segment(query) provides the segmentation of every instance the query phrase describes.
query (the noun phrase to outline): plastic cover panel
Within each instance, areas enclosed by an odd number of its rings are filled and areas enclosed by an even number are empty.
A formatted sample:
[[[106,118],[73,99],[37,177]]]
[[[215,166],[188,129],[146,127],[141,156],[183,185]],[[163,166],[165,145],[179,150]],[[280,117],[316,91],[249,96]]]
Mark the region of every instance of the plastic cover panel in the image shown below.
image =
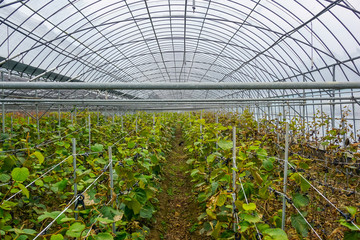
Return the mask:
[[[333,71],[335,67],[335,81],[360,81],[359,63],[360,53],[360,3],[356,0],[309,0],[305,1],[295,0],[194,0],[127,0],[87,1],[83,0],[31,1],[4,0],[0,4],[0,55],[6,61],[0,66],[12,74],[33,78],[37,76],[37,71],[21,68],[17,65],[6,65],[8,59],[28,65],[34,68],[56,73],[77,80],[87,82],[231,82],[333,81]],[[136,97],[149,98],[156,96],[163,98],[200,98],[205,97],[201,91],[181,91],[180,95],[173,91],[124,91]],[[298,94],[298,91],[250,91],[247,96],[253,97],[273,95]],[[210,98],[226,98],[230,96],[239,96],[233,91],[211,92],[205,96]]]

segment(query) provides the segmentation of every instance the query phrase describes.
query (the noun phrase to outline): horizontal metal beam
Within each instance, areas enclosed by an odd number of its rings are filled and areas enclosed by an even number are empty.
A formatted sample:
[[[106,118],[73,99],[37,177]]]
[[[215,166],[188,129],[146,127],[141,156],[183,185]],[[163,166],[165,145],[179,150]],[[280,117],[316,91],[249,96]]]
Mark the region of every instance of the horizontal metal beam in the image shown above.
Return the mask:
[[[127,103],[142,103],[140,104],[147,103],[202,103],[234,103],[232,104],[247,102],[290,102],[313,101],[317,101],[324,100],[322,101],[337,100],[352,100],[356,98],[350,97],[320,97],[298,98],[278,98],[252,98],[230,99],[135,99],[131,100],[127,99],[33,99],[35,98],[27,99],[20,99],[10,98],[0,99],[0,102],[23,103],[52,103],[71,104],[75,104],[79,103],[83,104],[88,103],[100,103],[98,104],[107,103],[120,103],[118,104]]]
[[[87,83],[83,82],[0,82],[0,89],[74,89],[97,90],[241,90],[248,89],[246,90],[257,89],[360,89],[360,82],[286,82],[273,82],[235,83],[199,83],[195,82],[181,83],[126,83],[99,83],[91,82]]]

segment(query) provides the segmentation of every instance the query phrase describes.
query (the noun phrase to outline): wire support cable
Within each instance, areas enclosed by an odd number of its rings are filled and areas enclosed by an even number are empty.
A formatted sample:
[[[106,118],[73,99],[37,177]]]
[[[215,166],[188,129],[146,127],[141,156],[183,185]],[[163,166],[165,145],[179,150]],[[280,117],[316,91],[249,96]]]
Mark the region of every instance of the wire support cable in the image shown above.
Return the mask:
[[[46,140],[40,143],[35,145],[36,146],[26,148],[16,149],[10,150],[0,151],[0,153],[4,153],[15,152],[23,151],[37,148],[42,147],[43,147],[50,144],[67,137],[68,136],[75,133],[80,131],[82,129],[80,129],[73,131],[66,135],[59,138],[60,139],[56,139],[50,140],[51,141]]]
[[[333,207],[345,218],[359,230],[360,230],[359,226],[356,225],[352,219],[348,219],[348,216],[344,213],[338,208],[323,194],[312,184],[298,171],[297,172],[296,167],[289,162],[288,161],[288,165],[299,174],[299,176],[307,182],[318,194],[322,197]],[[338,190],[348,191],[355,194],[357,193],[356,191],[352,191],[344,189],[340,189]],[[277,157],[272,157],[280,161],[285,162],[285,160]],[[331,188],[337,189],[335,187],[331,186]],[[261,156],[267,157],[269,156],[262,155]]]
[[[82,193],[77,195],[77,196],[72,198],[67,205],[60,214],[55,217],[53,221],[49,223],[46,227],[37,234],[33,240],[37,239],[40,236],[50,228],[60,216],[68,210],[81,196],[82,195],[86,193],[97,181],[99,178],[105,174],[105,171],[102,171],[102,173],[86,188]],[[103,169],[106,170],[109,168],[110,164],[110,163]]]
[[[323,183],[319,181],[315,180],[311,180],[313,181],[318,183],[318,184],[332,189],[335,190],[346,192],[350,193],[346,195],[348,195],[349,196],[353,194],[360,195],[360,192],[357,191],[353,189],[346,189],[335,187],[331,185],[328,183]],[[271,156],[273,157],[265,156],[267,155],[262,155],[258,154],[258,156],[269,157],[269,158],[273,158],[277,160],[279,161],[277,162],[285,162],[285,160],[277,157]],[[292,165],[291,166],[291,171],[296,172],[305,171],[304,169],[300,170],[296,168]],[[358,176],[360,175],[356,175],[346,174],[349,176]],[[334,169],[330,168],[330,169],[335,170],[337,169]],[[345,174],[344,172],[343,174]]]
[[[27,185],[25,186],[25,190],[26,189],[33,184],[38,180],[44,177],[45,176],[54,169],[58,166],[60,165],[74,155],[71,155],[67,157],[60,162],[56,164],[49,169],[44,173]],[[23,191],[21,188],[20,190],[5,200],[2,204],[6,201],[9,201],[10,200],[16,196]]]
[[[86,239],[89,235],[91,231],[91,230],[93,227],[98,221],[97,219],[102,217],[103,215],[101,212],[96,218],[94,222],[91,224],[87,233],[84,238]],[[112,199],[111,199],[104,205],[107,206],[112,202]]]
[[[319,239],[322,240],[322,239],[316,231],[303,215],[300,210],[296,207],[291,198],[288,197],[285,193],[281,192],[278,191],[270,187],[269,186],[269,190],[274,192],[280,195],[284,196],[288,203],[290,203],[296,210],[303,219],[304,219],[307,224]]]
[[[247,204],[249,204],[248,199],[245,192],[242,182],[241,177],[239,177],[239,180],[241,187],[246,203]],[[255,228],[257,232],[257,236],[260,240],[262,239],[262,235],[259,231],[257,227],[256,223],[254,223]]]
[[[356,225],[352,219],[348,219],[348,216],[347,216],[337,207],[323,194],[312,184],[300,173],[298,171],[299,176],[309,184],[318,194],[322,197],[334,208],[344,217],[352,224],[360,231],[360,230],[359,226]],[[291,168],[295,168],[292,164],[288,162],[288,164]]]

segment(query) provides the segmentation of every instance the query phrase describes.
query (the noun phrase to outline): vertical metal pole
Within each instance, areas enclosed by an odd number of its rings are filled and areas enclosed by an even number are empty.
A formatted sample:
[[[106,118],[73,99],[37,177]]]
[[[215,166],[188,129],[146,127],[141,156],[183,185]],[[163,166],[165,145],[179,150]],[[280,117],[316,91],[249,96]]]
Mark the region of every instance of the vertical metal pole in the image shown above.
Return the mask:
[[[121,129],[123,132],[123,114],[121,117]]]
[[[99,126],[100,114],[99,107],[97,107],[97,126]]]
[[[256,108],[257,116],[257,127],[259,133],[260,131],[260,120],[259,111],[259,107],[257,104]]]
[[[331,116],[332,120],[331,118],[332,129],[336,128],[335,127],[335,102],[334,104],[335,100],[333,98],[331,108]],[[333,70],[333,82],[336,82],[335,75],[335,69],[336,69],[334,65]],[[335,98],[335,90],[333,90],[332,93],[332,97]]]
[[[31,117],[27,116],[27,123],[29,126],[30,122],[30,118]]]
[[[13,115],[11,115],[10,118],[11,121],[9,122],[11,123],[10,128],[10,136],[12,135],[13,131]],[[11,138],[12,137],[10,137],[10,138]]]
[[[37,102],[35,105],[36,107],[36,117],[37,127],[38,139],[40,139],[40,133],[39,118],[39,110]],[[37,90],[35,90],[35,91],[35,97],[37,100],[38,96]]]
[[[138,116],[136,113],[136,118],[135,122],[136,126],[135,125],[136,134],[138,131]]]
[[[5,133],[5,104],[6,103],[2,102],[2,132]],[[2,89],[2,97],[4,100],[5,96],[4,93],[4,89]],[[2,71],[1,74],[2,81],[4,81],[4,74]]]
[[[112,118],[112,124],[114,124],[115,120],[115,111],[113,109]]]
[[[72,147],[73,163],[73,167],[74,173],[73,171],[74,185],[74,195],[76,198],[77,194],[77,181],[76,183],[77,179],[76,170],[77,169],[76,164],[76,139],[74,138],[72,138]],[[76,212],[75,214],[75,218],[77,221],[78,217],[78,215]],[[75,208],[75,211],[77,211],[77,208]]]
[[[155,113],[153,113],[153,129],[155,129]]]
[[[202,123],[200,122],[200,136],[202,139]],[[202,119],[202,110],[200,113],[200,120]]]
[[[73,123],[73,112],[70,112],[71,120],[72,125]]]
[[[238,219],[236,214],[237,214],[235,210],[236,191],[236,172],[237,168],[236,159],[236,127],[234,124],[233,129],[233,144],[232,163],[233,167],[232,174],[232,184],[233,190],[232,194],[233,204],[233,213],[234,217],[236,220],[236,225],[234,222],[233,226],[233,229],[235,233],[237,230]]]
[[[280,140],[279,137],[279,120],[277,117],[276,122],[276,128],[277,140],[278,145]]]
[[[77,109],[75,105],[74,108],[74,119],[75,125],[77,121],[76,122],[77,114]]]
[[[218,129],[216,132],[216,140],[217,138],[216,143],[216,152],[218,148]],[[216,113],[216,123],[218,126],[219,120],[218,115],[216,111],[215,115]]]
[[[358,140],[357,137],[356,120],[355,119],[355,106],[353,102],[352,104],[352,110],[353,120],[353,124],[354,140],[356,141]],[[352,96],[353,98],[353,94],[352,92]]]
[[[191,119],[190,115],[190,111],[188,114],[189,121]]]
[[[232,164],[234,169],[238,169],[237,168],[236,161],[236,126],[233,126],[233,148],[232,161],[233,159]],[[232,172],[233,181],[232,186],[233,184],[233,192],[237,191],[236,190],[236,171],[234,170]]]
[[[289,139],[289,124],[290,123],[286,122],[286,126],[285,145],[285,152],[284,171],[284,180],[283,193],[286,194],[287,188],[287,183],[288,165],[288,157]],[[286,209],[286,199],[284,195],[283,197],[283,201],[282,218],[282,229],[285,230]]]
[[[114,187],[113,178],[113,171],[112,154],[112,147],[110,146],[108,147],[109,161],[109,166],[110,182],[110,199],[113,199],[113,191]],[[115,233],[115,222],[113,222],[112,225],[112,232]]]
[[[91,151],[91,113],[89,113],[88,118],[88,124],[89,136],[89,140],[88,138],[89,142],[88,140],[89,144],[89,151]]]

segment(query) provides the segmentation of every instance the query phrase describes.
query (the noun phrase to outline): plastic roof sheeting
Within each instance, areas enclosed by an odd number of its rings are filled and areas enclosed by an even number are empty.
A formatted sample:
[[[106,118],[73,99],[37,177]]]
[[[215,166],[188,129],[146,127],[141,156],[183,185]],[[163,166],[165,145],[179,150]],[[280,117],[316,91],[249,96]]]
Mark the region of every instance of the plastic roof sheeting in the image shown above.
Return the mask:
[[[28,1],[4,0],[0,5],[0,61],[7,60],[0,66],[14,74],[31,78],[37,76],[38,71],[27,71],[15,64],[10,64],[11,60],[34,68],[53,72],[64,77],[55,80],[75,79],[86,82],[255,82],[304,81],[332,81],[335,67],[335,81],[360,81],[360,30],[360,4],[358,0],[241,0],[194,0],[124,0],[88,1],[84,0]],[[173,91],[125,91],[130,95],[141,98],[150,98],[156,96],[162,98],[194,98],[205,97],[200,91],[184,91],[180,94]],[[211,91],[206,97],[227,98],[235,91]],[[263,91],[249,93],[254,97]],[[272,91],[274,95],[283,94],[278,91]]]

